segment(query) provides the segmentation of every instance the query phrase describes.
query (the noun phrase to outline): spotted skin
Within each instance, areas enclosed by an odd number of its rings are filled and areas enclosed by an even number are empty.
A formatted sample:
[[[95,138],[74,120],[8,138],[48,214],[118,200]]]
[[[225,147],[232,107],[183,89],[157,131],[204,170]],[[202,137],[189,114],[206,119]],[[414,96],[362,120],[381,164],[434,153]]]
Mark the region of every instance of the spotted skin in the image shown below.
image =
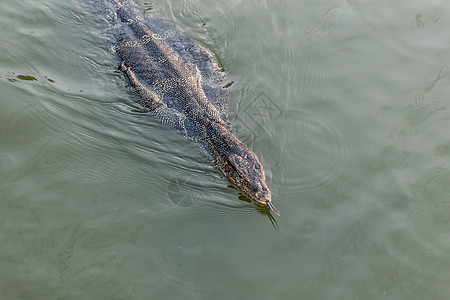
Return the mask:
[[[215,167],[232,183],[257,202],[268,206],[274,213],[279,214],[271,202],[271,193],[266,183],[263,168],[256,154],[250,150],[231,133],[227,118],[226,109],[230,95],[225,76],[216,59],[207,49],[193,42],[183,34],[179,28],[169,25],[164,21],[146,21],[128,1],[112,0],[114,4],[113,9],[113,20],[114,50],[121,62],[120,69],[125,75],[140,104],[161,122],[198,144],[212,161]],[[169,30],[157,33],[158,23]]]

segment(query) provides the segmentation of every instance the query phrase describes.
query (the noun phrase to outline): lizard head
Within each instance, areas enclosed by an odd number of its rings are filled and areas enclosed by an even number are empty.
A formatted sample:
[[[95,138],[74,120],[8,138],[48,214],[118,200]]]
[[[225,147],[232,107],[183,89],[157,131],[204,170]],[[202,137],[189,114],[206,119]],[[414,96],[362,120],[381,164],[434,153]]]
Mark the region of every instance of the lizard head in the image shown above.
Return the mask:
[[[256,154],[249,150],[247,149],[237,154],[235,153],[230,154],[222,163],[219,169],[231,183],[235,185],[258,203],[270,206],[269,207],[274,213],[279,214],[278,210],[273,205],[271,202],[271,193],[266,183],[263,168]]]

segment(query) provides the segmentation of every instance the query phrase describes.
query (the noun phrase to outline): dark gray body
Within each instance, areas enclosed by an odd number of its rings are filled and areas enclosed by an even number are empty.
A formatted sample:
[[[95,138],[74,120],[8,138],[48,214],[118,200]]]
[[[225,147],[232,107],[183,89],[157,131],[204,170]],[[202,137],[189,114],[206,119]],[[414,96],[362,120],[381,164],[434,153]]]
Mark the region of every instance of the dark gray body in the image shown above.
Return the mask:
[[[231,132],[228,123],[226,110],[231,93],[225,88],[229,85],[222,70],[214,56],[210,51],[190,39],[176,26],[162,19],[146,19],[132,2],[120,0],[105,0],[110,24],[114,50],[120,61],[120,68],[126,76],[140,104],[160,121],[199,145],[213,162],[216,168],[230,181],[256,201],[272,206],[270,192],[266,184],[263,169],[256,155],[237,139]]]

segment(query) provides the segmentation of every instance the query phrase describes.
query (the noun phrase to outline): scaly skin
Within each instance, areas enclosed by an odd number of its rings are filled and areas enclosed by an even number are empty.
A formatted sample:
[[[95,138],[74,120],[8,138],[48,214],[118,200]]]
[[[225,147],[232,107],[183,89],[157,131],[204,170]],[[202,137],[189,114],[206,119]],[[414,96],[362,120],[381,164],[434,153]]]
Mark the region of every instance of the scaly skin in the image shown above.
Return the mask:
[[[112,0],[116,3],[115,8],[120,30],[117,39],[115,50],[122,63],[120,68],[124,73],[137,96],[140,104],[151,112],[162,122],[175,129],[186,137],[197,142],[213,161],[215,167],[233,184],[259,203],[267,205],[274,213],[278,212],[271,202],[271,194],[265,180],[263,168],[256,154],[251,151],[228,130],[226,122],[220,117],[220,113],[206,96],[202,86],[202,76],[196,65],[183,59],[158,36],[141,20],[133,16],[131,12],[121,0]]]

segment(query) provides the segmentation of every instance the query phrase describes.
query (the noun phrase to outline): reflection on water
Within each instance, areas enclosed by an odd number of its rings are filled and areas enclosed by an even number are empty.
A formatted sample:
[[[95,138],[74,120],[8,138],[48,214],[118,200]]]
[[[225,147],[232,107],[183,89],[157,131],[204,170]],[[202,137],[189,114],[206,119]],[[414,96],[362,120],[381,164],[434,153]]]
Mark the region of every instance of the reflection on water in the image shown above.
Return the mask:
[[[102,16],[85,10],[73,1],[3,1],[0,5],[0,92],[0,294],[2,299],[115,299],[233,299],[447,299],[450,274],[448,229],[450,210],[450,148],[448,99],[448,85],[450,5],[434,1],[309,1],[259,2],[194,0],[181,3],[138,3],[142,9],[177,22],[193,39],[209,47],[219,58],[232,83],[230,119],[236,133],[261,159],[279,216],[272,217],[266,207],[256,205],[218,174],[199,150],[140,110],[119,71],[106,39],[106,25]]]

